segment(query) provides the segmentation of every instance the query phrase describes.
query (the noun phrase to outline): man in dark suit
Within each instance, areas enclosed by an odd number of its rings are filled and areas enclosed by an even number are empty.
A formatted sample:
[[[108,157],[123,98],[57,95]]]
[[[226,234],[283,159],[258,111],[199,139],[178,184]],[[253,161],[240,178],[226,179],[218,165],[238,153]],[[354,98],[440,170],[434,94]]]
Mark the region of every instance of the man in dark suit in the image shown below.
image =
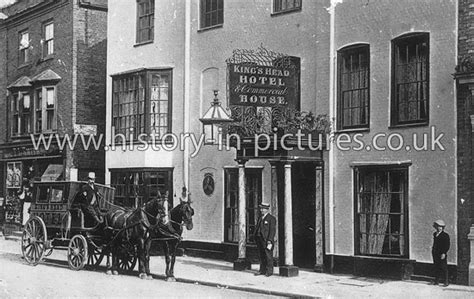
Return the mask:
[[[433,227],[437,230],[433,234],[433,242],[432,253],[434,265],[434,274],[435,280],[430,284],[438,285],[439,279],[444,278],[445,280],[444,287],[449,285],[448,277],[447,260],[447,253],[450,247],[450,239],[448,233],[444,232],[445,224],[443,220],[438,220],[433,223]]]
[[[260,260],[260,267],[259,271],[254,275],[260,275],[271,276],[273,273],[273,257],[274,239],[276,231],[276,218],[269,213],[270,206],[263,203],[259,205],[260,211],[261,216],[258,221],[255,232],[255,240],[256,242]]]
[[[83,185],[81,189],[80,199],[79,200],[81,204],[81,208],[84,215],[89,217],[93,219],[97,224],[104,222],[103,221],[100,216],[100,213],[98,203],[98,195],[99,197],[98,191],[95,185],[95,173],[91,171],[88,175],[88,180],[87,184]]]

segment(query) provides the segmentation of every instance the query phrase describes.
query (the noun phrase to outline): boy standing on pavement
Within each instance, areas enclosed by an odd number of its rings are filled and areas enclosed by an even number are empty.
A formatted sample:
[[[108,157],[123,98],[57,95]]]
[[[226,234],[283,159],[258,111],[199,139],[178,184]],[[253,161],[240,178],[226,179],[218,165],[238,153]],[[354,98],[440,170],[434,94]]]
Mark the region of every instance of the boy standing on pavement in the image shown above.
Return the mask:
[[[446,223],[442,220],[438,220],[433,223],[433,227],[437,230],[433,234],[433,243],[432,252],[434,267],[434,272],[435,280],[430,284],[438,285],[439,279],[444,277],[445,281],[444,286],[448,286],[449,284],[448,278],[447,259],[447,253],[450,247],[450,239],[448,234],[444,230]]]
[[[276,218],[269,213],[270,205],[263,203],[259,205],[261,217],[258,220],[255,232],[255,240],[256,242],[260,260],[260,267],[259,272],[255,273],[255,275],[264,275],[268,277],[273,274],[273,249],[274,239],[276,231]]]

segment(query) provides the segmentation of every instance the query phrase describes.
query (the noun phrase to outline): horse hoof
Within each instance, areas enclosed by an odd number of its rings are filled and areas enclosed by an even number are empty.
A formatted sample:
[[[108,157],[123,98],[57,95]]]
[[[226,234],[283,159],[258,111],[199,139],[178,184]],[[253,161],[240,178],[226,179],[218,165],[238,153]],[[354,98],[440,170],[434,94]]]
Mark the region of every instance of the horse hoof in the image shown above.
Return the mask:
[[[147,274],[143,273],[140,273],[139,276],[140,279],[147,279]]]
[[[118,275],[118,271],[115,270],[113,271],[112,272],[113,275]]]
[[[167,277],[166,280],[168,282],[176,282],[176,279],[173,277]]]
[[[111,270],[107,270],[106,273],[108,275],[112,275],[112,271]]]
[[[147,275],[146,278],[148,280],[153,280],[153,279],[152,275]]]

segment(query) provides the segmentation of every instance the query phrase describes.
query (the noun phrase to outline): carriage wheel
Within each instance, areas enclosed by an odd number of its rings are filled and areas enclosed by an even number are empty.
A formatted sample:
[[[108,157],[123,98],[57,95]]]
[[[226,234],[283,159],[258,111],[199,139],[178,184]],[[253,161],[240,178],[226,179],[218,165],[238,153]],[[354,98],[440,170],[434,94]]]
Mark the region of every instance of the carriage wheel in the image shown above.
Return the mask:
[[[118,259],[118,265],[119,269],[124,270],[133,270],[136,264],[137,260],[136,250],[134,246],[130,244],[127,243],[123,245],[122,251],[120,256]]]
[[[87,265],[92,266],[99,266],[102,261],[104,256],[102,252],[101,248],[97,247],[94,245],[90,245],[88,249],[88,258]]]
[[[43,259],[44,255],[47,236],[46,226],[41,218],[36,216],[31,217],[25,225],[22,236],[21,244],[22,254],[25,260],[30,264],[35,266]]]
[[[87,242],[84,236],[80,235],[76,235],[69,241],[68,251],[67,256],[68,254],[68,263],[71,269],[76,270],[81,270],[85,265],[88,259],[88,247]]]

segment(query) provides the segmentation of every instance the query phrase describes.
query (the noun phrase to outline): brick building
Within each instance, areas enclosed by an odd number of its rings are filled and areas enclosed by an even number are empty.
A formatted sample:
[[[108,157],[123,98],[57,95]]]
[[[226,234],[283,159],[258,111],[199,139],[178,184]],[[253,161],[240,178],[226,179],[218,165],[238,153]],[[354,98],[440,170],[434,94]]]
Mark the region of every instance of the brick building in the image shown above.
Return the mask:
[[[98,175],[98,182],[104,181],[103,168],[105,157],[103,148],[85,150],[79,137],[75,147],[67,147],[66,135],[73,141],[75,134],[82,134],[87,142],[90,135],[100,136],[105,130],[105,88],[107,33],[107,1],[39,0],[21,0],[1,9],[5,17],[0,24],[0,62],[1,114],[0,147],[0,196],[5,215],[0,221],[5,221],[5,229],[6,233],[25,221],[29,198],[29,188],[32,182],[38,180],[84,180],[88,171],[95,171]],[[45,137],[46,143],[37,147],[41,136]],[[51,138],[51,145],[46,145]]]
[[[467,237],[470,228],[474,222],[474,186],[473,182],[474,166],[474,154],[473,154],[474,142],[474,35],[473,27],[474,21],[474,5],[471,1],[465,0],[460,0],[458,3],[458,49],[457,66],[454,75],[457,86],[456,104],[457,118],[457,175],[458,201],[457,218],[458,234],[459,238],[457,243],[458,247],[458,281],[463,284],[468,284],[469,263],[472,261],[470,245]],[[472,273],[469,279],[472,284]]]

